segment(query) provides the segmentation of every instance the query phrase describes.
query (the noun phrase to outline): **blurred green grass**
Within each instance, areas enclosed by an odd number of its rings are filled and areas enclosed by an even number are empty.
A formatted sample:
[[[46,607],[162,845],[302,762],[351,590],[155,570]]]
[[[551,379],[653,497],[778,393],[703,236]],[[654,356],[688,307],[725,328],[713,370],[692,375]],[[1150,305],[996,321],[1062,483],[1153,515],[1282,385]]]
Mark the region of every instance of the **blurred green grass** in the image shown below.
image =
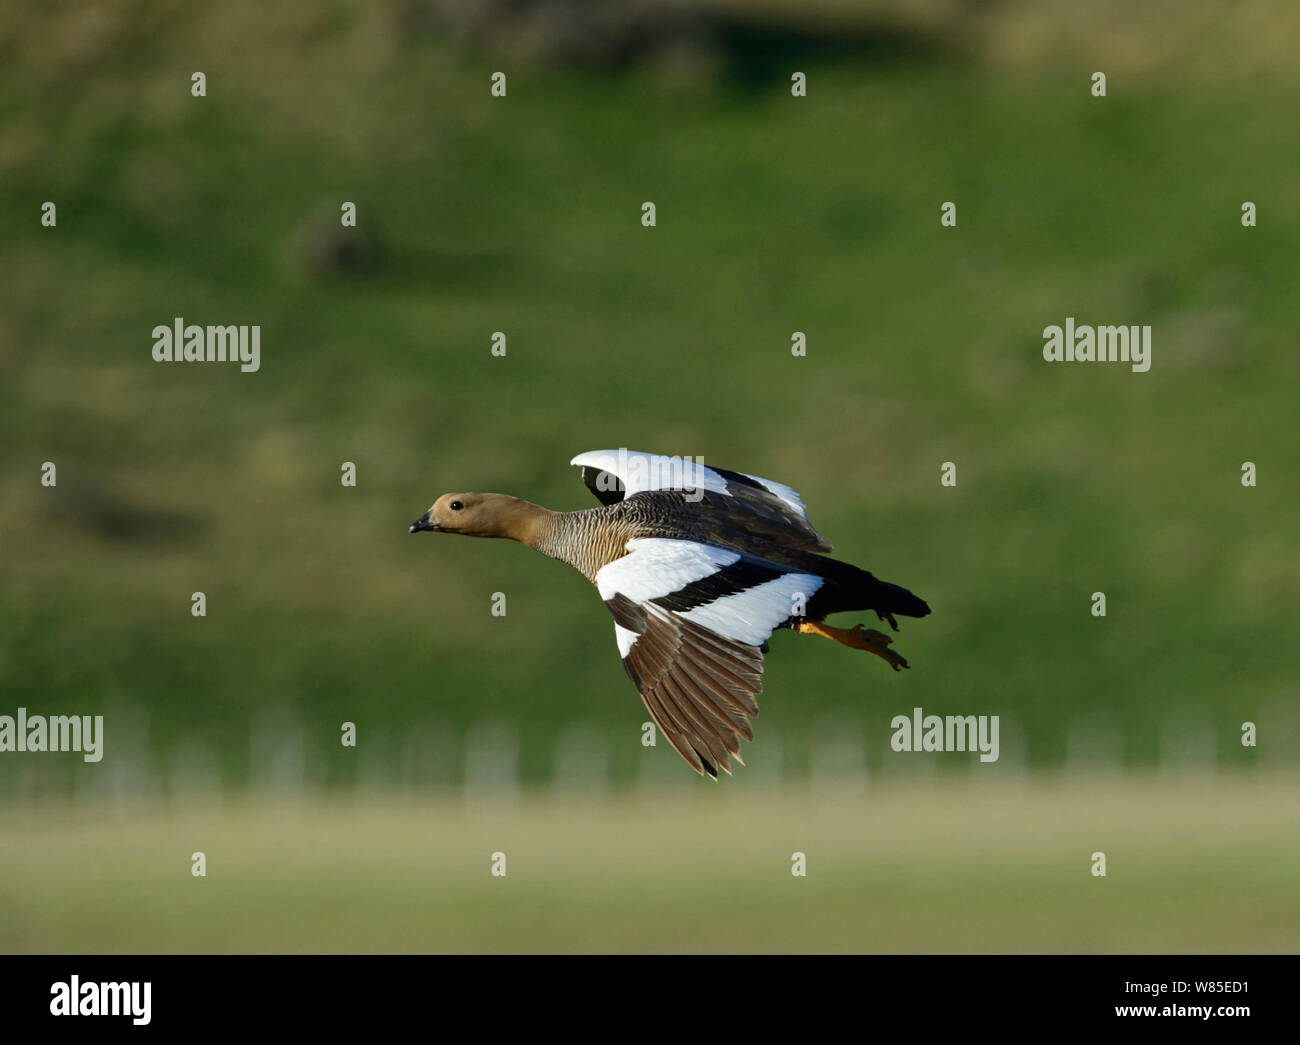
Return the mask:
[[[7,952],[169,953],[546,952],[777,952],[1148,953],[1295,952],[1300,921],[1300,848],[1294,826],[1294,774],[1093,778],[1070,787],[1038,781],[1019,787],[946,786],[782,794],[710,790],[689,801],[586,802],[536,797],[512,804],[403,801],[160,807],[35,807],[0,814],[0,950]],[[1106,852],[1107,877],[1090,874],[1093,851]],[[205,852],[207,877],[190,875],[192,852]],[[507,876],[489,875],[493,852],[505,852]],[[806,854],[807,877],[791,876],[795,851]]]
[[[1194,716],[1212,723],[1222,763],[1253,765],[1235,733],[1250,718],[1275,752],[1295,698],[1294,604],[1300,581],[1294,424],[1296,234],[1294,76],[1258,12],[1289,18],[1285,5],[1243,5],[1217,37],[1191,14],[1180,33],[1144,16],[1048,34],[1040,15],[1012,15],[958,57],[812,61],[810,97],[792,100],[783,77],[761,88],[714,80],[670,89],[649,69],[615,75],[521,65],[504,101],[486,91],[495,60],[462,53],[363,4],[242,6],[198,13],[122,2],[83,19],[64,9],[11,8],[3,17],[0,284],[0,524],[8,551],[0,605],[0,689],[8,706],[89,713],[114,700],[146,709],[153,757],[194,736],[217,746],[227,782],[247,778],[249,722],[268,703],[293,709],[330,755],[329,779],[349,780],[338,722],[399,731],[432,716],[462,730],[483,717],[519,723],[525,779],[545,779],[553,736],[574,719],[629,738],[614,750],[614,773],[631,776],[642,709],[618,665],[608,617],[580,578],[515,546],[409,538],[405,525],[443,489],[502,489],[560,509],[591,503],[566,462],[575,451],[612,445],[692,455],[794,484],[839,555],[924,594],[936,611],[898,639],[915,670],[898,678],[822,644],[776,637],[759,727],[796,739],[824,712],[868,718],[874,731],[900,710],[1001,713],[1023,725],[1031,764],[1060,764],[1070,721],[1097,714],[1121,724],[1127,763],[1155,762],[1163,725]],[[1043,365],[1039,331],[1066,316],[1155,326],[1152,372]],[[262,372],[154,364],[149,330],[174,317],[263,325]],[[383,254],[372,275],[321,277],[304,258],[346,198]],[[1097,59],[1078,40],[1106,48],[1118,71],[1105,102],[1085,90]],[[959,228],[939,228],[939,203],[958,202]],[[1241,200],[1259,204],[1260,227],[1240,228]],[[1005,41],[1047,41],[1031,64]],[[58,229],[38,227],[44,199],[59,203]],[[43,460],[60,467],[55,491],[37,485]],[[208,98],[188,96],[192,70],[208,73]],[[791,331],[808,332],[808,358],[789,356]],[[1108,618],[1087,614],[1092,591],[1108,592]],[[937,483],[944,460],[959,462],[957,489]],[[1238,485],[1245,459],[1260,466],[1258,489]],[[358,488],[338,486],[343,460],[358,463]],[[494,330],[510,335],[507,359],[487,353]],[[644,199],[658,203],[658,228],[638,224]],[[488,616],[494,591],[508,593],[509,616]],[[188,614],[195,590],[208,593],[208,618]],[[1225,38],[1244,45],[1231,69],[1220,54]]]

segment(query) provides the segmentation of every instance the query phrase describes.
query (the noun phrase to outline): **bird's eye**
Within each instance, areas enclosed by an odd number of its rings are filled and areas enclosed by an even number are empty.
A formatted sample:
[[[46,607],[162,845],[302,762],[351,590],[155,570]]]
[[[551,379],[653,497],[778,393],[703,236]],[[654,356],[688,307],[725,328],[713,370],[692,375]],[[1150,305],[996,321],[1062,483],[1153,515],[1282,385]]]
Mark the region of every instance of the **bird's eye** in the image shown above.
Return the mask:
[[[456,511],[462,510],[463,506],[462,502],[458,500],[452,502],[449,506],[451,510]]]

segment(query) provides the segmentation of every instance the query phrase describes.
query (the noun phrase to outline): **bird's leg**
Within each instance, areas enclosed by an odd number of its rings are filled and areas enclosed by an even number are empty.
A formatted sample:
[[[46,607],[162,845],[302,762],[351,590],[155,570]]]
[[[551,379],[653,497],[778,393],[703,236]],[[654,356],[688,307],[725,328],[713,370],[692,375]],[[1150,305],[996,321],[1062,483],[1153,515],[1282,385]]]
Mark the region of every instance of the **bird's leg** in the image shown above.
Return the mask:
[[[819,621],[800,621],[793,626],[797,633],[823,636],[850,647],[871,652],[886,660],[896,671],[909,666],[902,656],[887,648],[892,640],[889,636],[873,629],[866,629],[860,624],[851,629],[834,628]]]
[[[892,614],[887,611],[875,610],[877,615],[880,620],[888,622],[893,631],[898,631],[899,628]]]

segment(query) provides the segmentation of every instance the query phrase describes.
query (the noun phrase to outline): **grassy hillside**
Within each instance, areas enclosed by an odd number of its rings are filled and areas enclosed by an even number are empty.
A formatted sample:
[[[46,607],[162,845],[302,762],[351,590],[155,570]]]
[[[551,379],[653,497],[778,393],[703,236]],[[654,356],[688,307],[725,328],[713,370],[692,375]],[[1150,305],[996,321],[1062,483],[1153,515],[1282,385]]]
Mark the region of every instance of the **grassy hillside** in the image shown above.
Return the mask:
[[[405,525],[444,489],[500,489],[561,509],[590,503],[566,461],[578,450],[611,446],[693,455],[795,484],[839,555],[924,594],[936,612],[898,638],[915,670],[899,676],[829,643],[777,635],[757,732],[786,737],[785,758],[800,771],[810,723],[830,714],[879,748],[890,716],[918,705],[937,713],[999,713],[1021,725],[1030,763],[1060,764],[1071,723],[1097,717],[1120,735],[1124,762],[1154,762],[1169,729],[1208,729],[1220,762],[1254,765],[1235,739],[1242,720],[1257,720],[1272,758],[1295,723],[1298,445],[1294,432],[1297,130],[1294,69],[1280,60],[1268,17],[1292,18],[1286,5],[1241,5],[1226,27],[1118,21],[1072,26],[1001,10],[951,31],[933,4],[890,8],[948,46],[790,53],[809,78],[808,98],[792,99],[786,70],[765,83],[730,76],[724,63],[653,60],[617,71],[503,60],[361,4],[228,5],[204,11],[123,2],[87,13],[20,6],[0,15],[0,269],[0,523],[7,552],[0,602],[0,687],[5,704],[55,712],[127,708],[142,721],[140,753],[162,765],[179,744],[210,746],[228,784],[248,779],[255,718],[269,707],[303,729],[327,779],[346,783],[356,771],[336,741],[341,720],[395,736],[430,720],[459,736],[482,719],[515,723],[525,778],[545,779],[558,731],[580,719],[610,738],[615,774],[633,772],[643,711],[618,664],[608,616],[579,577],[514,545],[408,536]],[[1065,318],[1153,325],[1153,369],[1045,365],[1041,329]],[[154,364],[150,330],[173,319],[262,325],[262,370]],[[508,97],[489,97],[489,74],[509,61]],[[1088,94],[1093,69],[1114,68],[1106,100]],[[337,228],[343,200],[357,203],[359,229]],[[1242,43],[1231,71],[1219,56],[1223,37]],[[939,207],[957,202],[958,228],[940,228]],[[1258,204],[1259,227],[1240,226],[1242,201]],[[356,489],[338,484],[342,461],[358,464]],[[958,463],[958,487],[940,487],[942,462]],[[1257,462],[1259,487],[1239,485],[1244,460]],[[58,487],[39,485],[41,462],[57,463]],[[1108,617],[1089,615],[1092,592],[1108,594]],[[508,356],[489,355],[492,332],[508,333]],[[39,225],[44,200],[57,202],[57,228]],[[207,593],[207,618],[189,615],[193,591]],[[207,97],[190,96],[192,71],[207,73]],[[658,227],[640,226],[644,200],[657,203]],[[807,332],[808,357],[790,355],[794,330]],[[510,600],[505,619],[488,615],[496,591]]]

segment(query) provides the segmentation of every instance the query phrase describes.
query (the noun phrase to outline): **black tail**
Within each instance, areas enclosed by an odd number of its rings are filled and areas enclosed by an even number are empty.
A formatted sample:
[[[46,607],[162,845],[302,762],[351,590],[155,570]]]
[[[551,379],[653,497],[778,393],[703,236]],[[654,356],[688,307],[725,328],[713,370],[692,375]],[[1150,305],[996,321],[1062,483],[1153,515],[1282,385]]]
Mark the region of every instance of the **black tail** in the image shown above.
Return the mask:
[[[924,600],[902,586],[878,580],[870,573],[848,563],[817,556],[815,571],[829,582],[812,597],[807,608],[808,619],[819,620],[831,613],[867,610],[876,610],[887,613],[913,617],[924,617],[932,611]]]
[[[880,609],[886,612],[913,617],[924,617],[932,611],[925,601],[907,589],[891,583],[875,580],[874,593],[870,596],[877,600],[865,608]]]

